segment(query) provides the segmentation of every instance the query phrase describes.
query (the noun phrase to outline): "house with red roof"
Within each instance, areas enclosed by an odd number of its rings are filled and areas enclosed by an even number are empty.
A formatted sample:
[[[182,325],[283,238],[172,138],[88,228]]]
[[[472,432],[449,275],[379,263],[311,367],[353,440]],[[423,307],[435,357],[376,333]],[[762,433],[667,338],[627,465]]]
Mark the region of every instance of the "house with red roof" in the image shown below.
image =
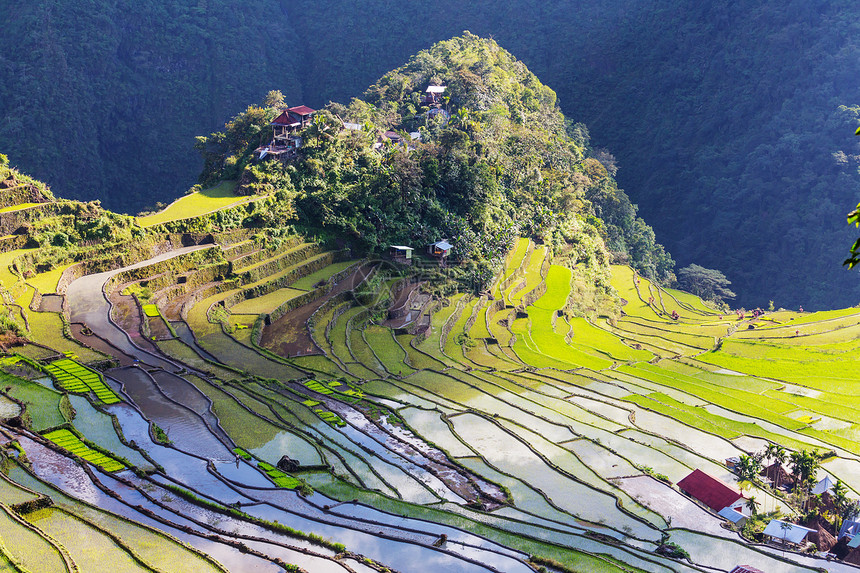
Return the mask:
[[[697,469],[677,483],[678,488],[683,492],[699,501],[717,513],[727,507],[737,507],[743,496],[732,488],[698,469]]]
[[[273,129],[273,139],[269,147],[265,150],[268,154],[277,155],[279,151],[288,150],[294,150],[301,147],[301,138],[296,133],[307,126],[316,110],[303,105],[286,109],[269,124]]]

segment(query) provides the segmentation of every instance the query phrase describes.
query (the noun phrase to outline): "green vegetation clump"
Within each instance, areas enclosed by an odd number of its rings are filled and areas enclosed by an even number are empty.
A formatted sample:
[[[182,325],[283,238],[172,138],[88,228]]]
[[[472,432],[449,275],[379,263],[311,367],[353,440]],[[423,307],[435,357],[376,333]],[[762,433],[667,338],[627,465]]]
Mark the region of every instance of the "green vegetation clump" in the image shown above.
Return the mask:
[[[481,287],[489,283],[515,238],[522,233],[565,253],[570,265],[605,269],[609,250],[624,256],[645,275],[664,280],[672,279],[672,260],[659,245],[605,165],[589,149],[588,133],[582,125],[569,126],[559,109],[554,91],[540,83],[526,67],[494,42],[468,34],[439,44],[413,57],[408,64],[383,76],[363,97],[347,105],[333,104],[316,114],[311,125],[302,132],[303,145],[295,160],[254,162],[253,148],[268,142],[269,123],[278,111],[272,95],[259,107],[250,107],[225,126],[225,130],[199,139],[198,146],[206,159],[201,181],[208,186],[222,179],[240,177],[240,187],[252,193],[271,193],[298,230],[325,238],[343,238],[361,252],[383,253],[390,244],[411,244],[421,247],[445,237],[454,245],[452,256],[465,264],[451,271],[467,283]],[[447,85],[444,107],[422,105],[421,98],[428,84]],[[595,272],[590,278],[603,277],[597,288],[609,294],[608,275]],[[363,125],[362,131],[344,130],[342,120]],[[589,236],[599,237],[603,252],[597,252]],[[383,134],[398,132],[399,144]],[[421,134],[413,142],[408,133]]]

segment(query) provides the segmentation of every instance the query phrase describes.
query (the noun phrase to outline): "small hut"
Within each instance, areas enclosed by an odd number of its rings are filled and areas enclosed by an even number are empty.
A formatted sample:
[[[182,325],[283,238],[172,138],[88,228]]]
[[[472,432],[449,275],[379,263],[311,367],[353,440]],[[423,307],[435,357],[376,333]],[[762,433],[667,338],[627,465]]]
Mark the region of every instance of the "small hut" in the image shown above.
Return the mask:
[[[812,533],[816,533],[818,531],[795,524],[775,519],[773,519],[768,524],[763,532],[763,535],[770,538],[774,542],[796,546],[800,545],[807,540],[807,536]]]
[[[730,573],[764,573],[764,572],[752,566],[748,565],[739,565],[732,569]]]
[[[442,240],[432,244],[428,246],[428,253],[429,255],[438,259],[441,261],[445,258],[449,256],[453,245],[446,240]]]
[[[285,151],[293,151],[301,147],[302,139],[296,134],[309,124],[315,111],[307,106],[302,105],[286,109],[269,124],[273,129],[273,138],[271,144],[261,154],[261,158],[267,154],[276,155]]]
[[[719,515],[734,525],[740,528],[744,526],[748,520],[748,516],[730,507],[725,507],[717,513]]]
[[[432,105],[441,104],[443,100],[443,95],[446,90],[446,86],[435,85],[431,85],[426,88],[424,99],[423,97],[422,102],[425,105]]]
[[[412,254],[414,249],[412,247],[399,245],[391,245],[389,248],[389,257],[396,263],[407,265],[412,265]]]

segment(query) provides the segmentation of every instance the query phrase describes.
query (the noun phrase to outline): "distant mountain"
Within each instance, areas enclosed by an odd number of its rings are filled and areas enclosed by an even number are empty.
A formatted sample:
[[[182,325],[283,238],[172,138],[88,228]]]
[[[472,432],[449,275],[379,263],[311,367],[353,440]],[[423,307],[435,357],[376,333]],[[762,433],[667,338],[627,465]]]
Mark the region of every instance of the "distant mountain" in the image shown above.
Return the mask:
[[[258,101],[271,89],[281,89],[289,103],[319,107],[331,100],[344,102],[416,51],[465,30],[497,39],[557,92],[563,112],[588,125],[595,145],[608,147],[618,158],[618,178],[681,266],[694,262],[726,272],[743,305],[826,307],[853,304],[860,300],[858,276],[840,267],[852,237],[843,215],[856,204],[858,150],[852,134],[860,101],[856,80],[860,65],[856,39],[860,8],[846,1],[700,3],[689,0],[564,2],[550,1],[396,3],[323,0],[298,6],[275,0],[178,2],[165,6],[151,1],[79,4],[64,0],[46,6],[3,1],[0,6],[6,16],[0,28],[0,146],[21,169],[47,181],[62,195],[103,200],[110,208],[133,211],[170,199],[192,184],[200,163],[190,150],[194,136],[217,129],[248,101]]]

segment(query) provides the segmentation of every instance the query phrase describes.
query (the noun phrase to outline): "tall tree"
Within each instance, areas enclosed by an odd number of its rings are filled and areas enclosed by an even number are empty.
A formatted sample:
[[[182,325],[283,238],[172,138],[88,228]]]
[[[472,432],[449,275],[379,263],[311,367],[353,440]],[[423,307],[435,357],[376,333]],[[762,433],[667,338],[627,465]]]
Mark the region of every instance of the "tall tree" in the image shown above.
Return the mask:
[[[731,283],[722,272],[718,270],[705,268],[696,264],[691,264],[679,270],[677,274],[680,284],[691,292],[704,299],[720,302],[726,299],[732,299],[736,297],[735,293],[728,288]]]

